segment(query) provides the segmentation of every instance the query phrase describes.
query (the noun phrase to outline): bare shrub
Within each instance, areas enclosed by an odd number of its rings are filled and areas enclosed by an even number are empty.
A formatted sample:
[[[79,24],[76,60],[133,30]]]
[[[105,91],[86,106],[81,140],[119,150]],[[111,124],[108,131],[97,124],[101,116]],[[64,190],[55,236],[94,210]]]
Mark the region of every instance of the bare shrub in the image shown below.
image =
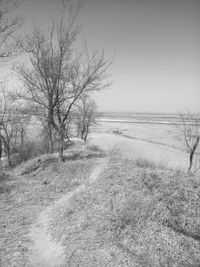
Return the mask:
[[[120,155],[120,149],[119,149],[117,144],[111,148],[108,152],[108,156],[111,157],[116,157]]]
[[[193,171],[194,161],[200,160],[199,159],[198,155],[198,150],[200,139],[200,114],[190,113],[192,112],[189,112],[185,113],[180,113],[181,125],[178,126],[178,132],[180,141],[183,143],[186,149],[189,154],[189,160],[188,173],[192,173]],[[198,171],[197,170],[197,165],[195,162],[194,172]]]
[[[91,128],[95,123],[96,125],[97,107],[97,106],[94,100],[90,98],[91,97],[87,94],[83,94],[80,98],[77,108],[75,112],[75,122],[77,130],[77,136],[79,137],[86,142]]]

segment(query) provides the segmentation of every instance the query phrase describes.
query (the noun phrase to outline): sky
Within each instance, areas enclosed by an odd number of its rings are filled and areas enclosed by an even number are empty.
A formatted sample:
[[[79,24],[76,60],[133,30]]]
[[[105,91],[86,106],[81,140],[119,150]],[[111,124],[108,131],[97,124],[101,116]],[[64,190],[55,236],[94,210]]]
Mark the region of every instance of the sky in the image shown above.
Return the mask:
[[[85,38],[90,48],[105,49],[106,57],[111,58],[115,55],[114,62],[109,70],[110,78],[113,82],[110,88],[96,94],[95,98],[100,110],[105,111],[161,112],[167,112],[171,113],[188,110],[200,112],[200,5],[200,1],[195,0],[80,0],[82,6],[77,23],[82,24],[82,30],[79,40],[82,42]],[[48,25],[51,20],[58,17],[60,13],[62,0],[23,0],[19,12],[24,16],[25,24],[24,28],[28,31],[32,29],[33,25]]]

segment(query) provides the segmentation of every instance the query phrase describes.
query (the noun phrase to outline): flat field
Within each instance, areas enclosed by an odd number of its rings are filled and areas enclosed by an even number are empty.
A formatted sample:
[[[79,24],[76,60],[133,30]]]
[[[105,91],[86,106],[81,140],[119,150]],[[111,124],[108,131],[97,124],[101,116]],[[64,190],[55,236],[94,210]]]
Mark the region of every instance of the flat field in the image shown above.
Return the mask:
[[[189,156],[184,145],[180,140],[180,136],[178,128],[180,123],[180,121],[178,117],[174,115],[145,114],[121,113],[107,113],[98,118],[97,125],[92,129],[91,140],[96,144],[98,144],[106,150],[110,151],[115,147],[123,155],[132,159],[140,157],[157,162],[158,163],[164,164],[171,168],[186,169],[188,166]]]

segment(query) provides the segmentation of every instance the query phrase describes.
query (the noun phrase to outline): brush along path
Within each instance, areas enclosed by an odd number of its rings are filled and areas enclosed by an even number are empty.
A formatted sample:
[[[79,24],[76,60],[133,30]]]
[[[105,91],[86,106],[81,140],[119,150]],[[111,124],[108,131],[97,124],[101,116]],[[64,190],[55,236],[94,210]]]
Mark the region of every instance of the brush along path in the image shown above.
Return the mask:
[[[30,230],[28,235],[31,240],[33,244],[30,249],[29,256],[30,266],[45,267],[51,267],[64,266],[64,262],[65,258],[64,249],[61,244],[55,241],[52,237],[48,230],[51,213],[54,209],[58,209],[64,205],[67,205],[70,199],[76,194],[86,189],[87,186],[95,182],[98,178],[103,169],[107,166],[108,158],[99,160],[98,165],[94,169],[85,184],[80,185],[73,191],[69,192],[44,210],[40,215],[38,219],[32,226]]]

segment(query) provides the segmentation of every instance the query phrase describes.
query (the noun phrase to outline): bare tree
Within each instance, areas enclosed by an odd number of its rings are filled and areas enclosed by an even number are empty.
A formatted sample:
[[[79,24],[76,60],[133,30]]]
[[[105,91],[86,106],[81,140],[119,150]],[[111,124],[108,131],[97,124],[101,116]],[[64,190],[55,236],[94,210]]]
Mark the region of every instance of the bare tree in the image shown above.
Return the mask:
[[[18,49],[17,48],[17,44],[15,40],[13,39],[13,35],[20,26],[22,22],[21,18],[17,16],[14,16],[12,12],[16,9],[18,5],[18,1],[16,0],[0,0],[0,63],[1,65],[6,62],[7,62],[8,58],[9,58],[15,54]],[[3,126],[3,122],[4,121],[0,120],[0,164],[1,166],[1,162],[3,147],[2,145],[3,141],[3,137],[1,133],[1,129]],[[0,103],[0,109],[2,112],[2,103]],[[1,120],[2,118],[2,113],[1,115]]]
[[[18,149],[23,150],[26,142],[27,140],[27,128],[28,128],[31,116],[32,115],[25,113],[27,112],[22,109],[24,108],[18,108],[20,109],[15,108],[15,110],[12,109],[13,114],[15,112],[14,118],[15,122],[16,134],[15,136],[14,147],[16,147],[18,151]],[[18,111],[16,114],[16,110]]]
[[[111,85],[105,81],[107,77],[106,72],[111,62],[105,59],[104,52],[95,51],[90,55],[85,45],[82,53],[78,54],[74,47],[75,41],[80,31],[80,27],[75,25],[75,23],[79,10],[79,6],[71,6],[69,9],[69,15],[66,22],[63,16],[57,24],[53,23],[47,35],[40,30],[36,29],[31,35],[26,36],[21,46],[30,56],[31,68],[21,66],[17,68],[17,72],[23,83],[23,87],[24,91],[14,93],[13,96],[26,100],[29,104],[38,109],[42,108],[45,112],[45,117],[48,125],[53,127],[59,136],[59,161],[63,161],[64,140],[66,135],[66,130],[70,122],[71,117],[70,112],[83,93],[101,89]]]
[[[15,145],[15,139],[17,134],[16,131],[15,124],[12,120],[11,118],[11,114],[9,114],[7,118],[9,119],[4,121],[3,120],[2,127],[3,133],[1,133],[1,139],[3,140],[5,151],[6,157],[7,155],[8,165],[11,166],[11,159],[10,159],[13,142],[13,140]]]
[[[8,165],[11,166],[10,155],[13,138],[16,134],[16,129],[14,126],[14,122],[11,110],[9,109],[5,94],[5,89],[3,89],[3,93],[1,96],[1,106],[0,104],[1,112],[0,122],[1,120],[1,130],[0,137],[2,141],[1,144],[3,143],[6,156],[7,156],[8,161]],[[3,149],[1,146],[1,151],[3,151]]]
[[[19,149],[23,149],[24,143],[25,141],[26,131],[30,117],[29,115],[23,113],[21,108],[19,109],[9,102],[8,96],[6,94],[6,90],[5,86],[2,86],[0,92],[0,114],[1,130],[0,134],[1,144],[0,142],[1,148],[0,146],[1,155],[2,157],[3,148],[8,161],[8,165],[11,166],[11,160],[10,155],[18,151]]]
[[[97,107],[95,101],[91,99],[89,95],[87,94],[83,94],[80,98],[80,99],[77,106],[76,117],[76,121],[77,133],[78,137],[79,137],[86,142],[90,128],[91,128],[91,126],[95,124],[95,120],[97,112]]]
[[[181,125],[177,128],[179,128],[180,137],[186,147],[186,148],[189,153],[189,163],[188,172],[190,172],[193,166],[195,154],[197,151],[199,145],[200,139],[200,114],[190,113],[192,112],[186,112],[188,113],[183,113],[179,114],[181,121]]]
[[[14,39],[14,35],[13,35],[18,29],[21,25],[22,21],[22,18],[18,16],[13,16],[13,11],[15,11],[18,6],[19,2],[18,0],[0,0],[0,63],[4,63],[9,57],[14,56],[18,49],[17,44],[17,43]]]

